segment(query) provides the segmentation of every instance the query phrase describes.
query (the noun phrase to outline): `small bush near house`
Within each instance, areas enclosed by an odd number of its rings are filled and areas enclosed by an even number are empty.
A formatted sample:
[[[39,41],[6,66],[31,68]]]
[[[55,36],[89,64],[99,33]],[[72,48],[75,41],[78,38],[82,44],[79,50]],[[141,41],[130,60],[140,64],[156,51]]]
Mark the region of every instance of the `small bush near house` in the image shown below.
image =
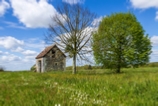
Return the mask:
[[[36,72],[36,65],[35,64],[31,67],[30,71]]]
[[[2,68],[0,65],[0,72],[3,72],[5,70],[3,66]]]
[[[85,65],[82,67],[86,70],[91,70],[92,68],[92,66],[90,65]]]
[[[72,66],[68,66],[67,65],[66,70],[72,70]]]

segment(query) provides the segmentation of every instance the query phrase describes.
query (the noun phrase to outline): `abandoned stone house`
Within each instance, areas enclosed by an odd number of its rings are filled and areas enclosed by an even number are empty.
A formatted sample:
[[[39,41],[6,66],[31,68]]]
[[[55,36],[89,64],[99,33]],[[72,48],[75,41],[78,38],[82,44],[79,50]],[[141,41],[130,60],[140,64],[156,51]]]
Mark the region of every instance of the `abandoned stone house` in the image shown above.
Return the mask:
[[[54,70],[63,70],[64,72],[66,65],[66,55],[56,46],[58,45],[51,45],[53,46],[49,46],[45,48],[42,52],[37,55],[36,60],[36,71],[39,72],[44,72]]]

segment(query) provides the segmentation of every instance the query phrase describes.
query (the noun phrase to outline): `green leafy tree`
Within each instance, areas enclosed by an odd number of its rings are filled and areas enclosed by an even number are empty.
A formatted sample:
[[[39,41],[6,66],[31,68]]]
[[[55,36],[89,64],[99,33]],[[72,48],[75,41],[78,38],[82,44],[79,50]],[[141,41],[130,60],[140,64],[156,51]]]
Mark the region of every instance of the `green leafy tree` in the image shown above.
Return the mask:
[[[97,32],[93,34],[93,47],[94,55],[96,63],[104,66],[105,67],[115,69],[117,73],[120,73],[121,68],[130,65],[138,67],[140,65],[147,64],[145,63],[149,62],[149,56],[151,52],[151,43],[149,38],[147,34],[146,36],[144,33],[145,32],[142,27],[140,23],[139,23],[134,15],[130,13],[115,13],[117,14],[113,14],[104,18],[103,19],[100,24]]]

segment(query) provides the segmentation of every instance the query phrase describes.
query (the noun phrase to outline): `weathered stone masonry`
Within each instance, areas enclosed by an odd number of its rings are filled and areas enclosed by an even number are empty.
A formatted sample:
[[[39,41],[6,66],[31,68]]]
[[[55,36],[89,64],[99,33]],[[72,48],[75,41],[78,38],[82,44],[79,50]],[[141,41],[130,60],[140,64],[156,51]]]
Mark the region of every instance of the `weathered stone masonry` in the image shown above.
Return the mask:
[[[56,46],[58,45],[51,45],[53,46],[49,46],[44,49],[38,56],[37,54],[36,61],[36,66],[37,72],[43,72],[55,70],[63,70],[64,72],[66,65],[66,57],[64,53]]]

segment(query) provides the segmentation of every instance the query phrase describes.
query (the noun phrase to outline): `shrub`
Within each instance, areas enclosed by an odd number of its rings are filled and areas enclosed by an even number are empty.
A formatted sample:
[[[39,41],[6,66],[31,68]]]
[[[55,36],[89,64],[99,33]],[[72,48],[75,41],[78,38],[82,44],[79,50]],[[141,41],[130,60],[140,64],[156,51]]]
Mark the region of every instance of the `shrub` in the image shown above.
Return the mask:
[[[72,70],[72,66],[68,66],[67,65],[66,70]]]
[[[90,65],[85,65],[82,67],[86,70],[91,70],[92,68],[92,66]]]
[[[31,67],[30,71],[36,72],[36,65],[35,64]]]
[[[78,66],[76,67],[78,71],[79,70],[86,70],[99,69],[104,69],[104,67],[100,66],[96,66],[88,65],[84,65],[82,66]],[[72,66],[68,66],[67,68],[66,66],[66,70],[72,70]]]
[[[5,71],[4,67],[0,67],[0,72],[1,72]]]
[[[158,62],[153,62],[152,63],[148,63],[148,64],[144,66],[148,67],[158,67]]]

